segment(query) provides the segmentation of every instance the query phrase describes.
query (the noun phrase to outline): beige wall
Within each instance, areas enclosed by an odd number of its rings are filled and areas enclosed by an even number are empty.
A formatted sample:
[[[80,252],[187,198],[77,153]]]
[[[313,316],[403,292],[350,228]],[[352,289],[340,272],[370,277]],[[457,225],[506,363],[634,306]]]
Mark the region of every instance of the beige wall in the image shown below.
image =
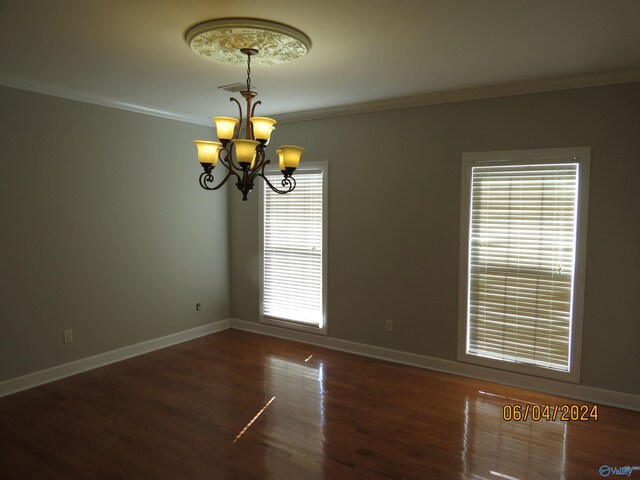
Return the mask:
[[[192,139],[212,135],[212,129],[154,117],[0,87],[0,216],[1,222],[0,381],[229,317],[227,195],[204,192],[196,183],[199,171]],[[74,343],[62,344],[62,331],[73,328]],[[202,311],[196,313],[195,302],[202,302]]]
[[[592,146],[582,373],[582,384],[631,393],[640,393],[640,297],[640,239],[640,83],[424,107],[280,125],[274,133],[272,144],[292,143],[306,146],[305,161],[329,161],[329,255],[328,324],[329,336],[451,360],[456,360],[460,210],[461,160],[462,152],[576,146]],[[247,203],[230,196],[231,310],[234,317],[251,321],[258,320],[258,192]],[[384,319],[394,319],[394,333],[385,332]]]
[[[244,203],[235,189],[211,194],[198,188],[192,138],[212,136],[209,128],[0,87],[0,207],[2,259],[0,263],[0,381],[232,316],[251,321],[258,320],[258,190]],[[272,143],[294,143],[306,146],[305,160],[329,161],[329,336],[452,360],[456,359],[461,154],[470,151],[579,146],[592,146],[592,156],[583,351],[581,384],[640,394],[640,316],[638,312],[640,223],[638,178],[640,174],[640,83],[434,106],[279,125]],[[74,329],[74,344],[62,345],[62,330]],[[386,318],[395,320],[394,333],[383,330]],[[195,312],[195,302],[203,303],[203,311]]]

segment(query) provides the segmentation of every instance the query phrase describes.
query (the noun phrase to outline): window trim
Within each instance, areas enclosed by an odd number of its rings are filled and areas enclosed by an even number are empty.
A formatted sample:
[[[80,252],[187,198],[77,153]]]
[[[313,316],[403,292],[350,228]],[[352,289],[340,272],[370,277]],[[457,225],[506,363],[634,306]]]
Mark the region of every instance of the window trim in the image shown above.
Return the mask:
[[[569,147],[561,148],[463,153],[462,168],[459,282],[459,305],[457,359],[461,362],[574,383],[579,383],[580,378],[586,263],[588,209],[589,194],[590,147]],[[556,163],[563,158],[573,158],[578,160],[578,185],[574,283],[572,303],[573,314],[570,333],[569,372],[562,372],[526,364],[514,363],[472,355],[466,353],[467,339],[467,325],[469,254],[470,215],[471,197],[471,168],[476,165],[500,163],[504,165],[521,163],[527,161],[535,163]]]
[[[321,171],[323,175],[322,198],[323,205],[322,232],[322,271],[322,326],[318,327],[288,319],[264,315],[263,310],[264,284],[264,189],[268,187],[261,182],[259,206],[259,256],[258,260],[259,266],[259,322],[264,324],[291,329],[314,334],[328,335],[327,314],[328,270],[328,183],[329,167],[327,161],[319,162],[312,162],[304,161],[297,170],[297,172],[308,172]],[[270,166],[265,169],[265,173],[274,173],[280,171],[274,166]]]

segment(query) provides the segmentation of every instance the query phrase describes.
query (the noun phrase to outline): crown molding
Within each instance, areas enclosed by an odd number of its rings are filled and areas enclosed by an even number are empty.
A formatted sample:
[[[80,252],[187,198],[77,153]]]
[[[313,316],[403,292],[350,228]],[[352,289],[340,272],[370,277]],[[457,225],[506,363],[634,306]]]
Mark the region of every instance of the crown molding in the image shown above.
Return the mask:
[[[544,79],[429,93],[326,108],[277,114],[278,124],[289,123],[391,110],[486,99],[593,87],[640,82],[640,68],[627,70]],[[149,107],[91,93],[36,81],[0,72],[0,85],[23,90],[114,108],[205,126],[211,126],[210,118]]]
[[[173,120],[207,126],[210,126],[211,122],[209,118],[161,109],[123,101],[109,97],[104,96],[51,84],[36,81],[17,76],[0,73],[0,86],[4,86],[13,88],[82,102],[119,109]]]
[[[471,88],[428,93],[348,105],[289,113],[282,113],[277,115],[279,124],[290,123],[335,117],[361,114],[398,109],[422,107],[432,105],[531,94],[574,89],[640,82],[640,68],[628,70],[572,76],[509,83]]]

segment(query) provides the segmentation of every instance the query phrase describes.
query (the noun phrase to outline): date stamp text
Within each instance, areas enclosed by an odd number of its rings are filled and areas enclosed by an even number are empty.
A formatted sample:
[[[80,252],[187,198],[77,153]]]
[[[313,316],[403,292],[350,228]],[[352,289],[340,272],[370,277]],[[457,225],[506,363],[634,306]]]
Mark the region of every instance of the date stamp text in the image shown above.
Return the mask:
[[[580,404],[558,404],[554,405],[548,404],[527,404],[523,405],[517,404],[508,404],[503,406],[502,420],[507,421],[526,421],[530,420],[535,421],[571,421],[575,422],[598,421],[598,405]]]

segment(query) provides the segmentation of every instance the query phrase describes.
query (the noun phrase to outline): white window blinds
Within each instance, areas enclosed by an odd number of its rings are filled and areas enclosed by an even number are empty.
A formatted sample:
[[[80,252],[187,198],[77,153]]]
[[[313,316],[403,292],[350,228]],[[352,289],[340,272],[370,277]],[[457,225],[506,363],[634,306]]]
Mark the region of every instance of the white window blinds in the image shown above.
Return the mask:
[[[294,174],[297,184],[294,191],[285,195],[280,195],[265,187],[264,192],[263,259],[263,294],[262,303],[263,315],[274,318],[293,321],[322,328],[323,317],[323,170],[299,170]],[[283,175],[279,172],[267,175],[274,185],[278,186]]]
[[[503,164],[471,167],[471,204],[468,270],[467,341],[466,350],[468,354],[511,362],[529,364],[565,372],[569,372],[577,216],[578,163],[565,162],[524,165]]]

